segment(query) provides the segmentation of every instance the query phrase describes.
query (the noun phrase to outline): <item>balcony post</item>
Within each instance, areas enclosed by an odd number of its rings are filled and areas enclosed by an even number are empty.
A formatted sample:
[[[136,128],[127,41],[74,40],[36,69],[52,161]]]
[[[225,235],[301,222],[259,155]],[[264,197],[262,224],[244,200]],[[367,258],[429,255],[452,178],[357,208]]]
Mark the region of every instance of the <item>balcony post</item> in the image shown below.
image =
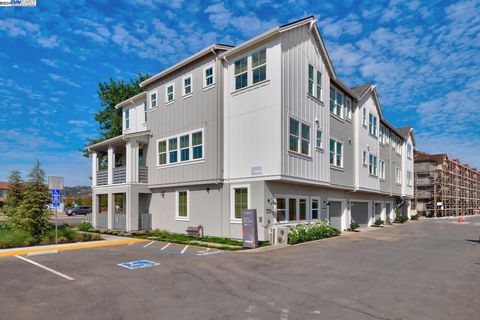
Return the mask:
[[[108,151],[108,180],[107,184],[109,185],[113,184],[113,170],[115,163],[115,159],[114,148],[111,146],[109,146]]]
[[[127,141],[126,146],[126,183],[135,183],[139,182],[139,173],[138,175],[139,168],[138,153],[139,149],[139,145],[137,141]]]
[[[113,229],[114,225],[114,221],[115,203],[114,194],[112,193],[108,193],[108,210],[107,215],[108,213],[107,220],[107,228],[109,229]]]
[[[97,180],[98,162],[98,156],[96,151],[95,151],[93,152],[92,153],[92,187],[98,186],[97,185]]]

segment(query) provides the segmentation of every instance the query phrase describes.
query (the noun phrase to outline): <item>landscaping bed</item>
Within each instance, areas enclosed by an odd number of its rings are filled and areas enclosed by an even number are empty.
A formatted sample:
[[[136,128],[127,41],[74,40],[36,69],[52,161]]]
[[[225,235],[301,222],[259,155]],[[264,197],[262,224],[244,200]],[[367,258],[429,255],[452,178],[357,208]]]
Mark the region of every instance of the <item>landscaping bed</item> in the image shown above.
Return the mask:
[[[6,226],[0,226],[0,249],[34,246],[39,245],[48,245],[55,244],[55,229],[53,225],[42,238],[38,239],[33,236],[27,231],[16,229],[11,229]],[[67,226],[58,226],[58,244],[92,241],[102,239],[99,234],[79,232],[76,231]]]
[[[316,240],[338,236],[341,232],[335,228],[331,226],[326,222],[319,222],[317,223],[311,223],[301,224],[291,227],[288,236],[288,244],[294,244]]]

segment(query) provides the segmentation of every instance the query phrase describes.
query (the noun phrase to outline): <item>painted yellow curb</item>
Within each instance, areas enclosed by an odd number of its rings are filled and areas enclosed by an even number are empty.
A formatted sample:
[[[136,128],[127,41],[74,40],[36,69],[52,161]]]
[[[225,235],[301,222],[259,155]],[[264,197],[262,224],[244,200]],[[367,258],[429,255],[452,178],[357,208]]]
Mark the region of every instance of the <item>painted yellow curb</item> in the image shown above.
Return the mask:
[[[119,240],[115,240],[109,241],[107,240],[99,242],[86,242],[80,243],[75,245],[55,246],[40,248],[22,249],[3,252],[0,252],[0,257],[8,256],[21,255],[30,253],[35,252],[39,252],[53,250],[64,251],[80,249],[101,247],[119,245],[132,243],[147,242],[148,240],[141,239],[137,239],[131,238],[133,239]]]

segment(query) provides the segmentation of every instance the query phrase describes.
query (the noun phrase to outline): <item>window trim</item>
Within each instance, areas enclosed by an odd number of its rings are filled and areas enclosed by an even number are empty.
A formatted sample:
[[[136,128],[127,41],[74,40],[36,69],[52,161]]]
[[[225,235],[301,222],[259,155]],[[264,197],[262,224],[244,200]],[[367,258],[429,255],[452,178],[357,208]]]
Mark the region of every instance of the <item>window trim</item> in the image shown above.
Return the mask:
[[[335,91],[335,96],[333,100],[334,104],[334,111],[331,110],[332,96],[330,95],[330,105],[329,103],[330,114],[332,114],[336,117],[343,120],[345,115],[344,116],[345,100],[345,94],[334,86],[330,85],[330,94],[333,89],[334,93]],[[342,104],[340,105],[338,104],[338,100],[337,100],[339,93],[342,97]],[[340,115],[336,114],[339,109],[340,111]]]
[[[192,95],[193,93],[193,78],[192,74],[189,74],[182,78],[182,97],[187,97]],[[188,93],[185,92],[186,87],[185,85],[185,81],[186,79],[190,79],[190,83],[189,88],[190,86],[190,92]]]
[[[346,96],[345,95],[344,101],[345,99],[345,119],[346,119],[350,121],[352,120],[352,105],[353,103],[351,98]],[[350,101],[349,108],[347,108],[347,101]]]
[[[175,100],[175,84],[174,82],[170,82],[165,85],[165,105],[173,103]],[[168,90],[171,86],[172,88],[172,93],[171,93],[173,97],[171,101],[170,99],[169,101],[168,96],[169,95]]]
[[[401,173],[402,175],[401,168],[397,166],[396,168],[395,166],[395,181],[397,185],[401,185],[402,183],[402,178]]]
[[[369,112],[368,129],[370,135],[374,137],[378,138],[378,118],[371,112]],[[374,119],[374,123],[370,121],[371,117],[373,121]],[[374,129],[374,133],[370,132],[372,131],[371,128]]]
[[[330,166],[335,168],[339,168],[343,169],[344,167],[344,143],[339,140],[332,137],[330,137],[330,143],[332,142],[333,141],[335,142],[334,153],[334,163],[333,165],[330,161],[330,155],[331,151],[330,148],[330,144],[329,145],[329,162]],[[339,143],[340,143],[342,147],[341,148],[341,164],[339,167],[336,163],[338,153],[337,155],[338,142]]]
[[[126,131],[130,129],[130,108],[126,108],[124,111],[125,128],[125,132]]]
[[[216,83],[215,78],[216,73],[215,70],[215,66],[213,63],[208,65],[203,68],[202,78],[203,86],[204,89],[213,87],[215,84]],[[211,78],[212,76],[212,82],[211,84],[207,84],[207,81],[206,70],[210,68],[212,68],[212,73]]]
[[[316,129],[315,141],[315,145],[316,149],[322,151],[324,150],[324,146],[323,139],[324,138],[323,131],[319,128]],[[318,139],[318,134],[320,131],[320,139]],[[318,144],[319,140],[320,142],[320,147]]]
[[[412,187],[412,179],[413,181],[412,177],[413,175],[412,171],[408,170],[407,171],[407,177],[406,175],[407,185],[408,187]]]
[[[309,61],[307,61],[307,68],[306,72],[307,84],[307,89],[306,91],[309,96],[321,102],[323,101],[323,88],[322,84],[323,72],[312,63]],[[312,68],[313,72],[313,78],[310,78],[310,67]],[[309,90],[310,80],[312,83],[312,92],[309,92]],[[318,94],[318,89],[320,89],[320,94]],[[320,82],[319,79],[318,74],[319,76],[320,74]]]
[[[362,123],[363,127],[367,128],[367,111],[365,107],[363,107],[362,110]]]
[[[247,190],[247,208],[248,210],[251,206],[251,185],[249,184],[234,184],[236,185],[231,185],[230,190],[230,223],[242,223],[242,219],[240,218],[236,218],[235,215],[235,189],[241,189],[246,188]]]
[[[274,219],[274,224],[295,224],[307,222],[312,221],[321,221],[321,215],[322,209],[321,205],[320,196],[297,195],[289,194],[278,194],[274,197],[277,204],[279,198],[285,199],[285,220],[278,221],[276,217]],[[312,199],[317,199],[319,202],[318,212],[319,218],[314,220],[312,218],[311,211],[311,207]],[[292,198],[296,200],[296,209],[295,207],[296,213],[295,220],[289,220],[289,213],[290,209],[289,202]],[[305,220],[300,220],[300,200],[306,200],[306,207]]]
[[[288,152],[301,155],[307,157],[311,157],[312,153],[312,126],[307,123],[291,116],[289,116],[288,127]],[[298,122],[299,128],[298,136],[293,135],[298,139],[297,142],[297,151],[293,150],[290,149],[290,136],[292,135],[291,131],[290,120],[293,120]],[[302,147],[302,140],[305,140],[302,135],[302,131],[303,125],[308,126],[309,128],[308,152],[308,154],[306,154],[301,151]]]
[[[158,107],[158,94],[156,90],[155,91],[150,93],[149,95],[150,103],[150,109],[157,109]],[[155,95],[155,99],[152,99],[152,96]],[[155,102],[155,106],[153,106],[153,101]]]
[[[412,149],[413,149],[411,144],[409,143],[407,143],[407,158],[411,160],[412,158]]]
[[[144,111],[143,109],[144,113],[144,120],[143,124],[146,124],[148,121],[148,112],[147,101],[144,101]]]
[[[265,47],[263,48],[251,53],[247,59],[247,72],[250,71],[252,81],[251,85],[255,85],[264,81],[267,80],[267,51]],[[265,51],[265,63],[257,66],[253,67],[253,55],[262,52],[260,51]],[[260,80],[256,82],[254,82],[254,78],[253,74],[255,69],[263,68],[261,67],[265,67],[265,79]],[[248,74],[247,76],[247,86],[245,86],[248,87]],[[249,63],[249,59],[250,61],[250,66]],[[240,88],[242,89],[246,87]]]
[[[175,220],[180,221],[190,221],[190,199],[189,190],[187,189],[178,189],[180,190],[176,190],[176,205],[175,203],[176,209],[175,216]],[[187,200],[187,214],[185,217],[179,215],[180,206],[179,202],[180,198],[180,193],[182,192],[186,192]]]
[[[365,167],[369,166],[368,165],[368,155],[367,151],[363,150],[362,151],[362,165]]]
[[[162,138],[156,140],[156,167],[159,168],[190,164],[205,161],[205,132],[204,128],[200,128],[193,130]],[[193,159],[193,142],[192,135],[198,132],[202,132],[202,157],[197,159]],[[185,135],[189,135],[189,160],[181,161],[180,142],[180,137]],[[169,140],[175,138],[177,139],[177,162],[170,163],[170,157]],[[158,144],[163,141],[166,141],[166,164],[159,164],[159,153]]]
[[[385,176],[386,170],[385,161],[381,159],[378,161],[379,173],[379,179],[381,180],[385,180]]]
[[[369,175],[373,177],[378,177],[378,156],[372,153],[369,153],[369,157],[368,166]],[[372,160],[373,158],[374,162],[372,163],[371,159]]]

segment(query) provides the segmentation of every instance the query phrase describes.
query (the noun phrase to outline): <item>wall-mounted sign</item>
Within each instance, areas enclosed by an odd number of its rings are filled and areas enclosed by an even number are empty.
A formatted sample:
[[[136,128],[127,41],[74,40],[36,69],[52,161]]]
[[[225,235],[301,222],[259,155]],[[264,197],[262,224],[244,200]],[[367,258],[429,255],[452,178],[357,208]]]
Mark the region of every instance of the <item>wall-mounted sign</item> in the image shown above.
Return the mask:
[[[242,223],[243,245],[244,248],[258,248],[258,241],[257,218],[257,214],[256,209],[246,209],[242,211]]]
[[[251,167],[251,174],[252,176],[261,175],[262,173],[262,167],[260,166],[254,166],[256,167]]]
[[[63,177],[53,176],[49,176],[48,179],[48,184],[49,190],[63,190],[64,188],[64,184]]]

